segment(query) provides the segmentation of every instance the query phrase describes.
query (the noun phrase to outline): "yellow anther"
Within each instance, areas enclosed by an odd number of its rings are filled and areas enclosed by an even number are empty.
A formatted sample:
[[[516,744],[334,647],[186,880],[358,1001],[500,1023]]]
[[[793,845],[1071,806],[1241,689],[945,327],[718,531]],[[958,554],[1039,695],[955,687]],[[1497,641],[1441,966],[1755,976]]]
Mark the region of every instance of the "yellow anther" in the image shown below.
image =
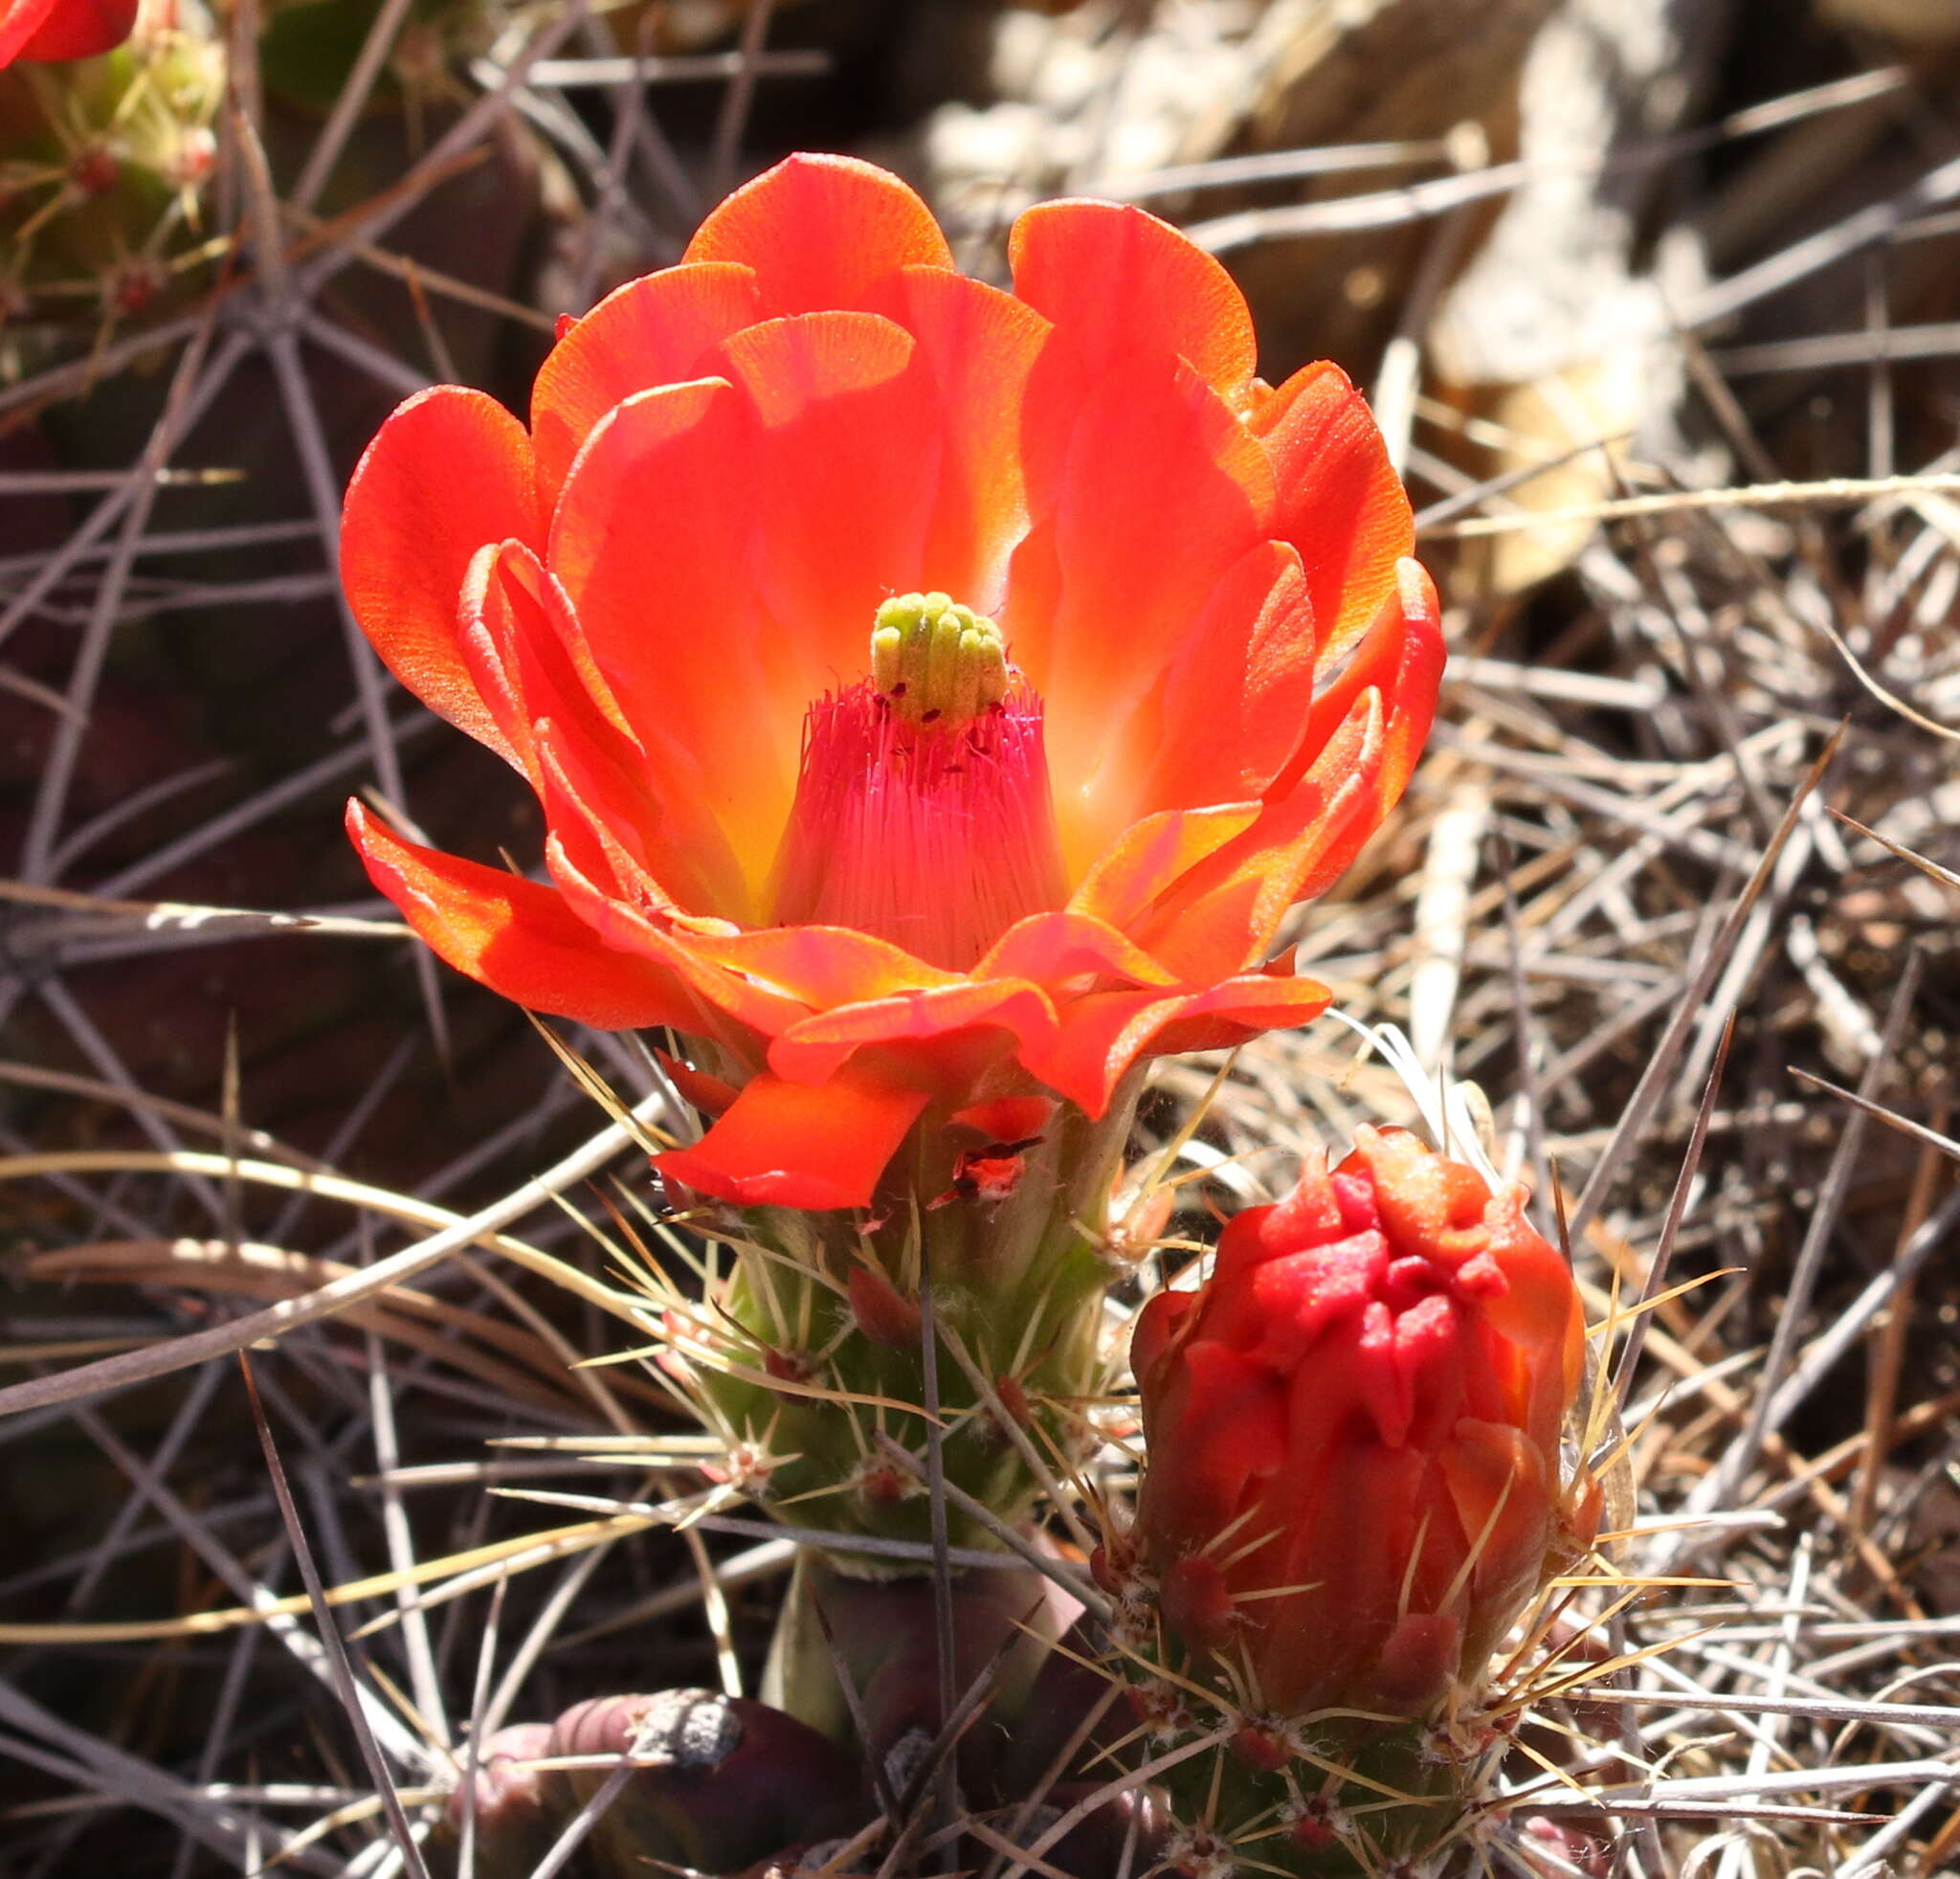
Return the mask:
[[[898,713],[914,722],[957,725],[967,723],[1006,697],[1009,677],[1003,638],[994,623],[941,593],[897,595],[880,606],[870,643],[873,682]]]

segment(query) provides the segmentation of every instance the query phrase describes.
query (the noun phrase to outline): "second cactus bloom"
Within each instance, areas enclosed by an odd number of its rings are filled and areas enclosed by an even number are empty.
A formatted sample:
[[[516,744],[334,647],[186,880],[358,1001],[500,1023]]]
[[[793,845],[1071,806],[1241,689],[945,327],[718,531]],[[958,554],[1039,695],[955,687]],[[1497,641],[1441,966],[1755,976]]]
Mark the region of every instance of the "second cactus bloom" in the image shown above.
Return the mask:
[[[1585,1336],[1579,1300],[1565,1259],[1527,1223],[1517,1189],[1493,1197],[1482,1176],[1398,1131],[1361,1130],[1354,1152],[1331,1173],[1311,1166],[1286,1202],[1239,1214],[1223,1234],[1214,1276],[1196,1292],[1162,1292],[1141,1314],[1133,1351],[1150,1455],[1137,1527],[1144,1561],[1159,1577],[1165,1623],[1194,1653],[1243,1649],[1266,1709],[1285,1717],[1337,1706],[1410,1717],[1432,1712],[1458,1678],[1475,1676],[1556,1561],[1584,1551],[1595,1517],[1592,1495],[1561,1480],[1560,1431],[1581,1385]]]
[[[1398,1130],[1361,1130],[1351,1154],[1331,1172],[1316,1157],[1286,1201],[1239,1213],[1225,1228],[1211,1277],[1194,1291],[1160,1292],[1139,1316],[1132,1348],[1148,1451],[1135,1532],[1102,1575],[1119,1594],[1123,1653],[1147,1718],[1170,1695],[1184,1734],[1225,1722],[1232,1753],[1186,1760],[1169,1780],[1176,1825],[1168,1858],[1189,1874],[1248,1856],[1268,1868],[1312,1874],[1438,1871],[1450,1865],[1501,1736],[1503,1701],[1489,1694],[1492,1654],[1536,1596],[1592,1543],[1601,1496],[1568,1438],[1584,1379],[1585,1331],[1577,1291],[1565,1259],[1526,1220],[1521,1189],[1495,1194],[1481,1175]]]
[[[1493,1689],[1493,1655],[1536,1597],[1593,1543],[1602,1499],[1570,1425],[1584,1384],[1585,1333],[1578,1293],[1565,1260],[1526,1219],[1521,1189],[1494,1194],[1481,1175],[1398,1130],[1361,1130],[1353,1152],[1331,1172],[1316,1157],[1287,1200],[1236,1215],[1222,1234],[1214,1273],[1197,1290],[1160,1292],[1140,1314],[1132,1347],[1148,1450],[1135,1530],[1099,1561],[1099,1576],[1117,1596],[1115,1639],[1154,1745],[1215,1728],[1230,1750],[1184,1760],[1168,1778],[1175,1824],[1167,1859],[1187,1876],[1215,1872],[1248,1855],[1268,1868],[1312,1875],[1445,1872],[1471,1858],[1478,1800],[1503,1749],[1510,1695]]]

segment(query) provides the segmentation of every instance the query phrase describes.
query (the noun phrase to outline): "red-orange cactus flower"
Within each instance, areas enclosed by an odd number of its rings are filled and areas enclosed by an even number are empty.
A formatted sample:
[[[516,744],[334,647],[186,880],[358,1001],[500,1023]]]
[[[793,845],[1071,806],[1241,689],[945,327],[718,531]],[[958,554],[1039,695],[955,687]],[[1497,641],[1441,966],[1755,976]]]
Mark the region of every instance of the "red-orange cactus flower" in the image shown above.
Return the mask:
[[[141,0],[0,0],[0,70],[16,60],[57,61],[96,56],[121,44],[132,34]]]
[[[530,1007],[603,1026],[672,1025],[710,1043],[714,1071],[739,1091],[702,1142],[662,1164],[693,1188],[742,1203],[863,1204],[908,1130],[982,1100],[1052,1091],[1098,1116],[1141,1054],[1229,1043],[1318,1014],[1326,992],[1266,960],[1281,917],[1340,873],[1400,794],[1428,728],[1443,657],[1431,586],[1411,560],[1411,512],[1362,399],[1331,365],[1262,385],[1245,303],[1218,264],[1136,209],[1076,201],[1036,207],[1013,231],[1014,296],[962,276],[924,205],[897,179],[855,160],[789,159],[718,207],[676,267],[626,285],[564,332],[535,384],[529,432],[487,396],[445,386],[410,399],[370,445],[346,496],[343,573],[357,619],[406,686],[523,772],[544,804],[548,886],[413,845],[354,805],[348,820],[374,880],[448,962]]]
[[[1424,1714],[1460,1675],[1473,1677],[1559,1558],[1589,1542],[1597,1501],[1584,1484],[1561,1482],[1560,1429],[1580,1385],[1584,1337],[1578,1295],[1564,1258],[1526,1221],[1518,1189],[1494,1197],[1481,1176],[1402,1133],[1362,1130],[1354,1152],[1332,1173],[1310,1165],[1289,1200],[1237,1214],[1222,1235],[1214,1274],[1197,1292],[1161,1292],[1139,1316],[1133,1349],[1148,1447],[1136,1540],[1159,1581],[1166,1622],[1200,1652],[1243,1642],[1266,1708],[1283,1717],[1339,1705],[1399,1714]]]

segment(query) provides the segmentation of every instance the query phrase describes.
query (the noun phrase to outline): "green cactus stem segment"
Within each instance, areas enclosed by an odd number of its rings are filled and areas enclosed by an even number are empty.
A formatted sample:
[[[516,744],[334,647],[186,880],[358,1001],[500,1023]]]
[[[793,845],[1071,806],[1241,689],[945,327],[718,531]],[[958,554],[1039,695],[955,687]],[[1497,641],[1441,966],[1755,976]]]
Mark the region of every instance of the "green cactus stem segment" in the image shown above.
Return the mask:
[[[1044,1489],[1026,1450],[1060,1468],[1084,1450],[1083,1405],[1098,1401],[1113,1382],[1101,1331],[1108,1273],[1100,1241],[1141,1080],[1129,1078],[1100,1119],[1063,1104],[1025,1153],[1022,1177],[1004,1198],[960,1197],[933,1210],[919,1200],[950,1189],[956,1138],[944,1110],[928,1110],[894,1161],[892,1177],[869,1215],[749,1208],[726,1237],[734,1264],[708,1306],[667,1301],[665,1368],[724,1442],[727,1483],[795,1526],[904,1541],[917,1549],[908,1560],[839,1549],[831,1563],[845,1574],[925,1573],[933,1532],[929,1496],[881,1451],[881,1435],[921,1456],[926,1444],[921,1285],[928,1262],[933,1292],[936,1398],[946,1432],[941,1453],[947,1482],[1013,1529],[1026,1520]],[[947,1537],[957,1548],[999,1549],[993,1529],[951,1506]]]
[[[880,606],[871,638],[870,660],[874,684],[898,714],[913,722],[954,727],[970,721],[1004,699],[1010,683],[1004,638],[995,623],[942,593],[896,595]]]

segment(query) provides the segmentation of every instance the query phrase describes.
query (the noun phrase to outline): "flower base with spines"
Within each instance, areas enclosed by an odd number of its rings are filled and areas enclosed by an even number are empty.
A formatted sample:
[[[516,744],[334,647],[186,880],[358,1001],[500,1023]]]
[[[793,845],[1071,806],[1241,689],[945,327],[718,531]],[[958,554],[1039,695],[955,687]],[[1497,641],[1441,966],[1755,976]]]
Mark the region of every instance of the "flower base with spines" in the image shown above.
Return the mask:
[[[1445,1871],[1480,1799],[1487,1795],[1503,1738],[1494,1727],[1459,1732],[1445,1721],[1460,1703],[1467,1712],[1480,1702],[1472,1691],[1457,1691],[1439,1715],[1416,1720],[1336,1711],[1283,1720],[1244,1712],[1236,1691],[1184,1673],[1166,1687],[1134,1663],[1128,1668],[1150,1758],[1230,1730],[1212,1751],[1181,1761],[1159,1778],[1169,1796],[1171,1838],[1165,1862],[1190,1879],[1212,1879],[1202,1849],[1213,1845],[1231,1869],[1277,1869],[1309,1879],[1386,1879],[1386,1875],[1429,1875]],[[1176,1700],[1159,1700],[1167,1687]]]
[[[701,1220],[734,1265],[704,1306],[669,1310],[668,1367],[684,1377],[739,1465],[742,1488],[790,1524],[925,1544],[932,1529],[924,1475],[927,1432],[921,1284],[929,1269],[941,1461],[949,1486],[989,1511],[987,1523],[954,1501],[947,1508],[947,1539],[960,1548],[998,1549],[998,1529],[1019,1527],[1055,1475],[1068,1473],[1085,1440],[1084,1413],[1109,1381],[1102,1338],[1107,1208],[1135,1102],[1132,1096],[1097,1122],[1063,1105],[1038,1140],[1019,1147],[1009,1192],[973,1191],[946,1130],[922,1128],[899,1160],[905,1183],[872,1213],[752,1208]],[[840,1550],[840,1566],[889,1573],[892,1563]],[[915,1458],[909,1469],[887,1443]]]

